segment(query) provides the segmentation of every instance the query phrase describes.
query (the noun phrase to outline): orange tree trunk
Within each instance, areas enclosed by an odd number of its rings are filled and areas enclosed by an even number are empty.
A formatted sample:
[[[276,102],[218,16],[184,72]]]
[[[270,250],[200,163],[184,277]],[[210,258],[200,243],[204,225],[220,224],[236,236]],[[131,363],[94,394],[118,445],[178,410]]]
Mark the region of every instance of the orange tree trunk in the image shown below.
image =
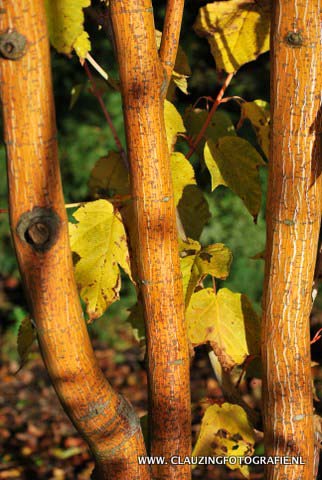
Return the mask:
[[[164,125],[163,106],[169,72],[163,69],[162,62],[167,65],[169,57],[173,61],[173,50],[164,43],[160,60],[157,52],[152,5],[150,0],[132,0],[122,1],[110,0],[112,22],[119,65],[125,124],[137,234],[137,254],[138,283],[142,294],[146,324],[147,342],[151,438],[151,454],[169,457],[173,455],[189,456],[191,447],[190,430],[189,354],[184,317],[183,291],[178,252],[176,219],[168,149]],[[174,466],[168,460],[168,465],[154,467],[154,478],[177,479],[181,480],[191,478],[190,465]],[[169,28],[169,14],[166,21]]]
[[[267,240],[262,352],[264,371],[263,396],[266,455],[283,456],[301,456],[306,465],[294,466],[268,466],[266,479],[313,480],[313,452],[314,446],[312,384],[310,361],[309,317],[312,304],[312,289],[321,213],[321,165],[320,161],[321,123],[321,80],[322,76],[321,51],[322,38],[320,5],[318,0],[303,2],[296,0],[283,0],[273,3],[271,96],[272,112],[271,148],[267,213]]]
[[[145,455],[145,449],[138,419],[129,403],[111,389],[97,364],[87,331],[77,293],[68,241],[68,228],[60,177],[57,148],[54,106],[52,92],[49,49],[43,0],[21,0],[18,8],[16,0],[6,0],[0,13],[0,48],[3,57],[0,61],[0,90],[3,109],[4,129],[8,166],[10,221],[18,261],[32,317],[35,321],[42,355],[55,389],[65,410],[76,427],[88,443],[95,457],[97,478],[104,479],[150,479],[148,468],[138,466],[137,455]]]

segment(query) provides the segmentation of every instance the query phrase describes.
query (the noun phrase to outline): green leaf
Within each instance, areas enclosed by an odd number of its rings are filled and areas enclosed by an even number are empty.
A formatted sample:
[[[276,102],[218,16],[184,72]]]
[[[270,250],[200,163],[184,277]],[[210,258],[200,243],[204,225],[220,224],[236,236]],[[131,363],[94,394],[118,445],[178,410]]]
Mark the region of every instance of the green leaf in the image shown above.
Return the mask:
[[[211,287],[194,293],[191,298],[190,302],[186,311],[186,317],[188,328],[188,334],[192,345],[196,346],[205,343],[210,342],[224,369],[229,370],[237,365],[241,365],[249,355],[258,355],[260,351],[260,319],[253,309],[251,304],[246,295],[235,293],[225,288],[218,291],[217,296]]]
[[[201,156],[203,152],[205,141],[210,139],[215,143],[220,137],[227,136],[236,136],[235,128],[229,115],[223,111],[216,111],[212,117],[208,127],[205,131],[204,138],[202,139],[197,147],[196,152]],[[197,109],[192,110],[191,108],[186,110],[185,119],[185,123],[187,130],[187,134],[195,141],[196,138],[205,122],[208,116],[207,110]]]
[[[183,121],[179,113],[173,104],[167,100],[165,100],[164,105],[164,114],[166,133],[169,151],[172,152],[177,139],[178,133],[183,133],[186,131],[184,126]]]
[[[261,358],[260,356],[256,356],[249,362],[246,368],[246,372],[245,374],[246,378],[257,378],[262,379],[262,363]]]
[[[191,267],[191,273],[187,289],[185,301],[186,305],[187,306],[194,291],[199,282],[207,275],[211,275],[216,278],[223,279],[223,280],[227,278],[229,274],[230,267],[232,260],[232,254],[228,247],[221,243],[217,243],[203,248],[195,255],[193,263]]]
[[[193,167],[183,154],[179,152],[175,152],[171,154],[171,167],[172,177],[174,192],[174,197],[175,205],[178,204],[182,196],[185,187],[189,185],[196,184],[195,176]]]
[[[206,410],[202,419],[200,432],[195,446],[193,450],[192,456],[211,456],[238,457],[249,456],[254,453],[255,436],[253,430],[248,421],[246,413],[239,405],[225,403],[220,406],[216,404],[209,406]],[[245,477],[249,477],[249,471],[247,466],[228,462],[227,465],[232,470],[239,469]]]
[[[204,151],[205,161],[211,175],[212,185],[212,190],[216,189],[220,184],[228,187],[240,197],[256,222],[261,203],[261,188],[258,167],[266,164],[260,155],[249,142],[239,137],[221,137],[216,144],[210,140],[206,143]]]
[[[127,320],[131,325],[133,329],[133,332],[134,336],[138,342],[145,338],[146,333],[145,332],[145,328],[143,308],[141,303],[140,301],[135,304],[129,309],[130,314],[127,319]]]
[[[178,204],[178,210],[186,235],[190,238],[198,240],[205,225],[207,224],[211,217],[208,204],[203,194],[197,185],[189,185],[184,188],[182,197]]]
[[[17,348],[20,359],[20,364],[21,364],[20,368],[26,363],[29,354],[33,343],[36,338],[36,333],[29,316],[26,316],[21,322],[18,332],[17,341]]]
[[[83,8],[87,7],[91,4],[90,0],[45,0],[49,35],[51,43],[59,53],[70,54],[74,49],[80,58],[85,58],[91,47],[88,35],[84,30],[84,15]]]
[[[79,223],[69,225],[71,250],[80,256],[75,268],[75,275],[82,299],[85,301],[90,321],[101,316],[109,306],[118,299],[121,285],[121,280],[119,266],[131,277],[128,250],[125,231],[120,214],[114,210],[113,205],[105,200],[98,200],[81,206],[73,215]]]
[[[208,39],[216,64],[217,70],[222,71],[223,70],[229,73],[235,72],[243,65],[255,59],[261,54],[269,50],[270,5],[269,0],[263,0],[254,2],[253,0],[231,0],[227,1],[217,1],[210,3],[199,9],[199,13],[194,28],[197,34]]]
[[[91,195],[95,198],[102,197],[112,197],[115,195],[126,195],[130,193],[130,184],[128,171],[119,153],[112,151],[105,157],[102,157],[96,162],[89,179],[89,187]]]
[[[246,102],[241,104],[241,125],[246,118],[251,122],[253,127],[256,134],[257,140],[267,159],[269,155],[269,146],[270,124],[270,116],[269,103],[261,100],[256,100],[253,102]]]
[[[69,110],[71,110],[75,105],[78,100],[79,97],[84,88],[84,84],[78,84],[74,86],[73,86],[71,90],[71,95],[69,107]]]

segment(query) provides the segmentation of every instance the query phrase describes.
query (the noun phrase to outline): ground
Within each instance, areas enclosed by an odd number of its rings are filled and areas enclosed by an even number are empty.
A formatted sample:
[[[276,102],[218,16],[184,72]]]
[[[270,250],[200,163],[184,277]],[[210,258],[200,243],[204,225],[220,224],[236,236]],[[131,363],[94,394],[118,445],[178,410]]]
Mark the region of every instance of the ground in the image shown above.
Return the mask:
[[[3,360],[0,371],[0,457],[2,461],[0,467],[0,479],[39,480],[47,479],[64,480],[70,479],[86,480],[90,479],[93,463],[85,443],[80,438],[64,412],[51,385],[36,345],[29,361],[17,374],[18,365],[16,361]],[[143,363],[138,361],[140,354],[138,346],[134,343],[120,355],[113,350],[96,341],[94,343],[97,359],[106,376],[115,388],[131,401],[140,417],[146,413],[147,401],[146,374],[143,367]],[[193,433],[194,439],[200,427],[203,405],[207,402],[223,402],[224,398],[211,369],[205,350],[200,349],[194,359],[191,372],[193,411]],[[244,478],[236,472],[221,467],[216,466],[200,467],[194,470],[192,478],[206,480],[232,480]],[[262,473],[252,472],[251,480],[263,478]]]

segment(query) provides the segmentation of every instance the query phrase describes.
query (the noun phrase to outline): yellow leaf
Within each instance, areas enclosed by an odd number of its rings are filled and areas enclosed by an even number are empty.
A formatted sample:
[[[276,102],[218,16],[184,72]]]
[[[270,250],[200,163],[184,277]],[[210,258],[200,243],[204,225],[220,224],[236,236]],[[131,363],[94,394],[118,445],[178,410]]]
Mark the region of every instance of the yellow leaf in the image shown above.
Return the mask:
[[[84,15],[83,8],[87,7],[91,4],[90,0],[45,0],[45,2],[49,34],[51,43],[59,53],[70,54],[74,48],[76,52],[81,58],[85,58],[91,47],[89,40],[88,35],[84,30]]]
[[[31,348],[33,343],[36,338],[36,333],[29,316],[28,316],[23,319],[21,323],[18,331],[17,344],[17,349],[19,354],[21,365],[20,369],[26,362]]]
[[[247,416],[243,408],[238,405],[227,403],[220,405],[215,404],[208,407],[202,419],[200,433],[193,451],[192,456],[211,456],[240,457],[249,456],[254,453],[255,436],[253,430],[248,421]],[[249,471],[247,466],[236,463],[228,462],[227,465],[232,470],[239,469],[245,477],[249,477]]]
[[[166,133],[169,151],[172,152],[177,139],[178,133],[184,133],[185,129],[182,118],[177,110],[173,104],[167,100],[165,100],[164,105],[164,114]]]
[[[260,319],[253,309],[251,304],[246,295],[235,293],[226,288],[222,289],[216,295],[212,288],[207,288],[194,293],[191,298],[186,313],[186,319],[188,327],[188,334],[192,345],[199,345],[208,342],[210,342],[224,369],[228,370],[232,368],[236,365],[241,365],[249,355],[258,355],[260,350]]]
[[[176,72],[173,72],[172,77],[172,79],[174,83],[183,93],[187,94],[189,93],[187,89],[188,85],[187,81],[188,77],[184,75],[177,74]]]
[[[75,275],[81,296],[87,305],[87,310],[90,320],[100,317],[110,305],[118,299],[121,283],[119,267],[120,265],[130,277],[131,273],[125,230],[119,213],[114,211],[112,204],[105,200],[97,200],[80,207],[73,215],[79,223],[75,224],[69,224],[71,249],[78,254],[80,258],[75,267]]]
[[[261,156],[249,142],[239,137],[228,136],[220,138],[215,145],[210,139],[206,143],[204,151],[205,162],[211,175],[212,185],[212,190],[216,189],[220,184],[228,187],[240,197],[256,222],[261,203],[261,188],[258,167],[266,165]]]
[[[185,257],[190,255],[194,255],[201,250],[201,246],[199,242],[190,238],[188,238],[185,240],[179,238],[179,246],[180,258],[185,258]]]
[[[229,73],[235,72],[243,65],[255,59],[261,54],[269,50],[270,5],[268,0],[255,1],[253,0],[230,0],[228,1],[216,1],[208,4],[200,8],[198,16],[194,26],[196,33],[207,38],[211,48],[212,55],[214,56],[217,70],[223,70]]]
[[[182,258],[180,258],[180,264],[183,281],[184,297],[185,299],[187,294],[187,290],[189,283],[191,275],[191,270],[194,263],[195,257],[194,253],[193,255],[188,255]]]
[[[183,93],[188,94],[187,85],[187,81],[190,75],[191,77],[191,72],[187,56],[182,48],[179,46],[178,48],[176,60],[174,68],[172,75],[172,79],[176,85]]]
[[[171,164],[172,178],[174,190],[174,197],[175,205],[178,204],[182,196],[184,188],[188,185],[196,184],[196,182],[193,168],[189,161],[185,157],[182,153],[178,152],[171,153]]]
[[[130,184],[128,171],[119,153],[112,151],[106,156],[99,159],[95,164],[90,176],[89,187],[91,194],[94,198],[105,196],[106,197],[112,197],[115,195],[125,195],[130,193]]]
[[[188,58],[181,46],[179,45],[178,47],[176,59],[174,68],[172,74],[172,80],[174,83],[183,93],[188,94],[187,87],[187,80],[191,74],[191,70],[188,62]],[[162,32],[156,30],[155,33],[156,35],[157,47],[160,48],[162,35]]]
[[[179,239],[180,264],[183,281],[184,297],[185,299],[187,289],[190,279],[192,266],[195,260],[195,257],[198,251],[200,251],[201,247],[200,243],[189,238],[185,240]]]
[[[256,100],[253,102],[246,102],[241,104],[241,122],[247,118],[251,122],[256,134],[258,142],[260,146],[267,158],[268,158],[269,154],[269,146],[270,124],[270,116],[269,105],[267,102],[260,100]]]
[[[229,274],[230,267],[232,260],[232,254],[228,247],[221,243],[217,243],[203,248],[195,255],[191,268],[191,273],[187,289],[185,301],[186,305],[187,306],[194,291],[201,279],[208,275],[221,279],[226,279]]]
[[[75,51],[79,58],[83,59],[86,58],[87,53],[91,50],[91,46],[88,33],[84,30],[77,38],[73,46]]]

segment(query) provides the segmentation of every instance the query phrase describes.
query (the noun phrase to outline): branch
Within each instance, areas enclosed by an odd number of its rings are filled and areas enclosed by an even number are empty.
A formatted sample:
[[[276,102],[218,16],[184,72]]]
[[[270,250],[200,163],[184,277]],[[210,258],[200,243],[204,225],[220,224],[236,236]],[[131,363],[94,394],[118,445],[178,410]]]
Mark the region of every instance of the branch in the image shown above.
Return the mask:
[[[167,91],[167,87],[169,84],[176,59],[178,47],[184,6],[184,0],[168,0],[166,10],[163,30],[160,49],[159,53],[162,64],[166,73],[166,86],[163,87],[165,92]]]
[[[88,444],[96,460],[96,475],[100,480],[134,478],[148,480],[150,475],[147,467],[137,465],[137,455],[145,455],[145,447],[138,419],[133,409],[124,398],[117,394],[106,380],[97,363],[83,316],[74,277],[67,227],[67,219],[60,177],[53,96],[50,69],[50,56],[43,0],[22,0],[17,11],[16,0],[7,0],[5,12],[1,13],[1,31],[15,32],[15,38],[20,34],[26,38],[28,47],[19,60],[0,59],[0,94],[3,107],[4,131],[8,163],[9,203],[11,231],[25,292],[32,317],[36,323],[38,339],[44,362],[54,387],[66,413]]]
[[[164,71],[157,51],[152,4],[150,0],[110,0],[110,9],[119,68],[130,169],[132,194],[134,208],[133,221],[137,240],[135,250],[140,292],[143,302],[147,339],[149,395],[149,418],[151,429],[151,455],[168,458],[174,455],[187,456],[191,455],[191,418],[189,370],[190,364],[187,336],[184,314],[184,302],[178,248],[178,240],[169,153],[165,130],[163,104]],[[191,479],[191,470],[189,465],[172,465],[169,460],[167,465],[162,466],[154,465],[152,474],[154,478],[186,480]]]
[[[192,156],[200,142],[203,138],[206,131],[210,123],[212,118],[221,102],[225,92],[231,81],[235,73],[230,73],[226,78],[224,83],[215,100],[210,111],[209,112],[207,117],[193,145],[190,149],[186,156],[187,160]]]
[[[314,477],[314,438],[312,381],[309,321],[312,303],[312,289],[321,219],[321,197],[322,189],[320,169],[321,147],[320,137],[321,127],[321,75],[322,36],[318,1],[311,2],[309,11],[302,2],[292,1],[273,2],[271,37],[271,92],[273,120],[270,133],[270,149],[267,202],[266,211],[267,235],[265,258],[265,274],[263,298],[262,347],[263,380],[262,385],[265,456],[295,455],[303,458],[303,465],[294,465],[291,469],[283,465],[266,465],[265,479],[312,480]],[[306,27],[305,38],[314,39],[314,49],[311,41],[308,46],[297,32],[296,25],[304,23]],[[293,20],[293,31],[284,36]],[[294,36],[299,43],[293,48]],[[299,83],[311,88],[298,88]],[[310,69],[314,66],[314,75]]]

